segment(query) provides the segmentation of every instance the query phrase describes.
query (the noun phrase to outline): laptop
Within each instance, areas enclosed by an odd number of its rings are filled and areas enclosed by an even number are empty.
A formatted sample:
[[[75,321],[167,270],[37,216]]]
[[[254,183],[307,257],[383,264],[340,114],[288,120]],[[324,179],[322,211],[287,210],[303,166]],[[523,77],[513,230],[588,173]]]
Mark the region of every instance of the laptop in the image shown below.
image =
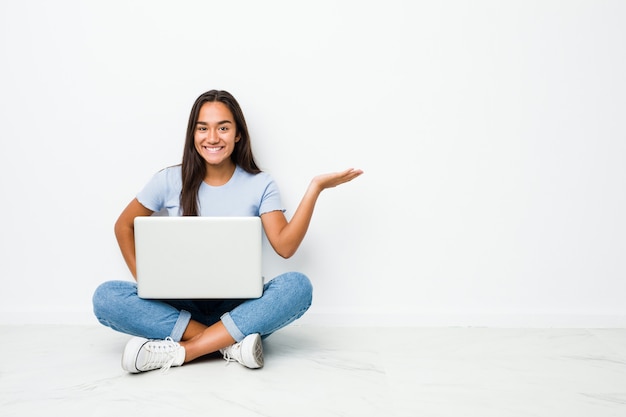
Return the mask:
[[[178,217],[156,216],[141,216],[134,219],[137,282],[139,297],[153,299],[241,299],[261,297],[263,289],[262,262],[262,230],[260,217],[202,217],[190,216]]]

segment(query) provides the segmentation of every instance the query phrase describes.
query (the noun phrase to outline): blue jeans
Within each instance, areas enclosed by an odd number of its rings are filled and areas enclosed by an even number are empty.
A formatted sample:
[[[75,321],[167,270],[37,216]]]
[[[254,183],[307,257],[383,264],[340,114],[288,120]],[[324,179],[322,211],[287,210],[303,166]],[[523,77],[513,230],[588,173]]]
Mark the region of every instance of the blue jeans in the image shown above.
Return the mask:
[[[94,314],[102,324],[120,332],[150,339],[164,339],[169,336],[176,341],[180,341],[191,319],[209,326],[221,320],[229,333],[236,341],[240,341],[249,334],[258,333],[264,338],[302,316],[310,307],[312,300],[312,287],[308,278],[299,272],[289,272],[278,276],[265,284],[262,296],[258,299],[162,300],[142,299],[137,296],[137,283],[128,281],[109,281],[102,284],[97,288],[93,296]]]

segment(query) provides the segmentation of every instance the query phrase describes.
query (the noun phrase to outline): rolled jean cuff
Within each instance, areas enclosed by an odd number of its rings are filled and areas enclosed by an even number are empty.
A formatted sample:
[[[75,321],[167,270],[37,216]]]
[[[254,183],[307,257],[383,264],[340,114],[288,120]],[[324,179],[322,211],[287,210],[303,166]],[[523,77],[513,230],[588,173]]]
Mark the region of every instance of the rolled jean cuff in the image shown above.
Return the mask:
[[[236,342],[239,342],[244,339],[245,336],[236,325],[233,320],[230,314],[227,312],[221,316],[221,320],[226,329]]]
[[[170,336],[174,341],[178,342],[181,340],[184,333],[191,319],[191,313],[185,310],[181,310],[178,318],[171,332]]]

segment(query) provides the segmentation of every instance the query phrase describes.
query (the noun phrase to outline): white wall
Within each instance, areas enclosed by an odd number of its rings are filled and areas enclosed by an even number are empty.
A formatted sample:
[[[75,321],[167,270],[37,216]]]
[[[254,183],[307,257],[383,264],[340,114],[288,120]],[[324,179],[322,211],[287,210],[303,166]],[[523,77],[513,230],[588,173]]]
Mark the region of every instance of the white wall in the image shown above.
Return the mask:
[[[626,326],[626,164],[626,3],[621,1],[261,1],[0,1],[0,227],[0,322],[93,322],[90,297],[96,285],[107,279],[130,279],[113,236],[113,224],[119,213],[156,170],[180,162],[188,113],[197,95],[212,88],[227,89],[239,99],[248,120],[260,166],[277,178],[290,217],[312,176],[354,166],[366,170],[360,179],[322,195],[309,233],[298,254],[286,262],[267,252],[266,274],[294,269],[308,273],[315,285],[315,302],[303,323],[532,326]]]

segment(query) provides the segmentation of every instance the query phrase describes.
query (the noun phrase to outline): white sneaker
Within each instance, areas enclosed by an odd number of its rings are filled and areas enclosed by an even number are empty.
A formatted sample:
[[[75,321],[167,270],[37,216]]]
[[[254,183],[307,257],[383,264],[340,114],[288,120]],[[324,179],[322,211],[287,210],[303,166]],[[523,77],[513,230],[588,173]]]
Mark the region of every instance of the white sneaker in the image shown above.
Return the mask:
[[[224,359],[228,362],[236,361],[245,366],[254,369],[263,367],[264,363],[262,342],[259,334],[255,333],[247,336],[241,341],[220,350],[223,355]]]
[[[137,373],[161,368],[164,373],[172,366],[181,366],[185,358],[185,350],[179,343],[175,342],[169,337],[164,340],[151,340],[140,337],[133,337],[126,345],[122,358],[122,368],[131,373]]]

